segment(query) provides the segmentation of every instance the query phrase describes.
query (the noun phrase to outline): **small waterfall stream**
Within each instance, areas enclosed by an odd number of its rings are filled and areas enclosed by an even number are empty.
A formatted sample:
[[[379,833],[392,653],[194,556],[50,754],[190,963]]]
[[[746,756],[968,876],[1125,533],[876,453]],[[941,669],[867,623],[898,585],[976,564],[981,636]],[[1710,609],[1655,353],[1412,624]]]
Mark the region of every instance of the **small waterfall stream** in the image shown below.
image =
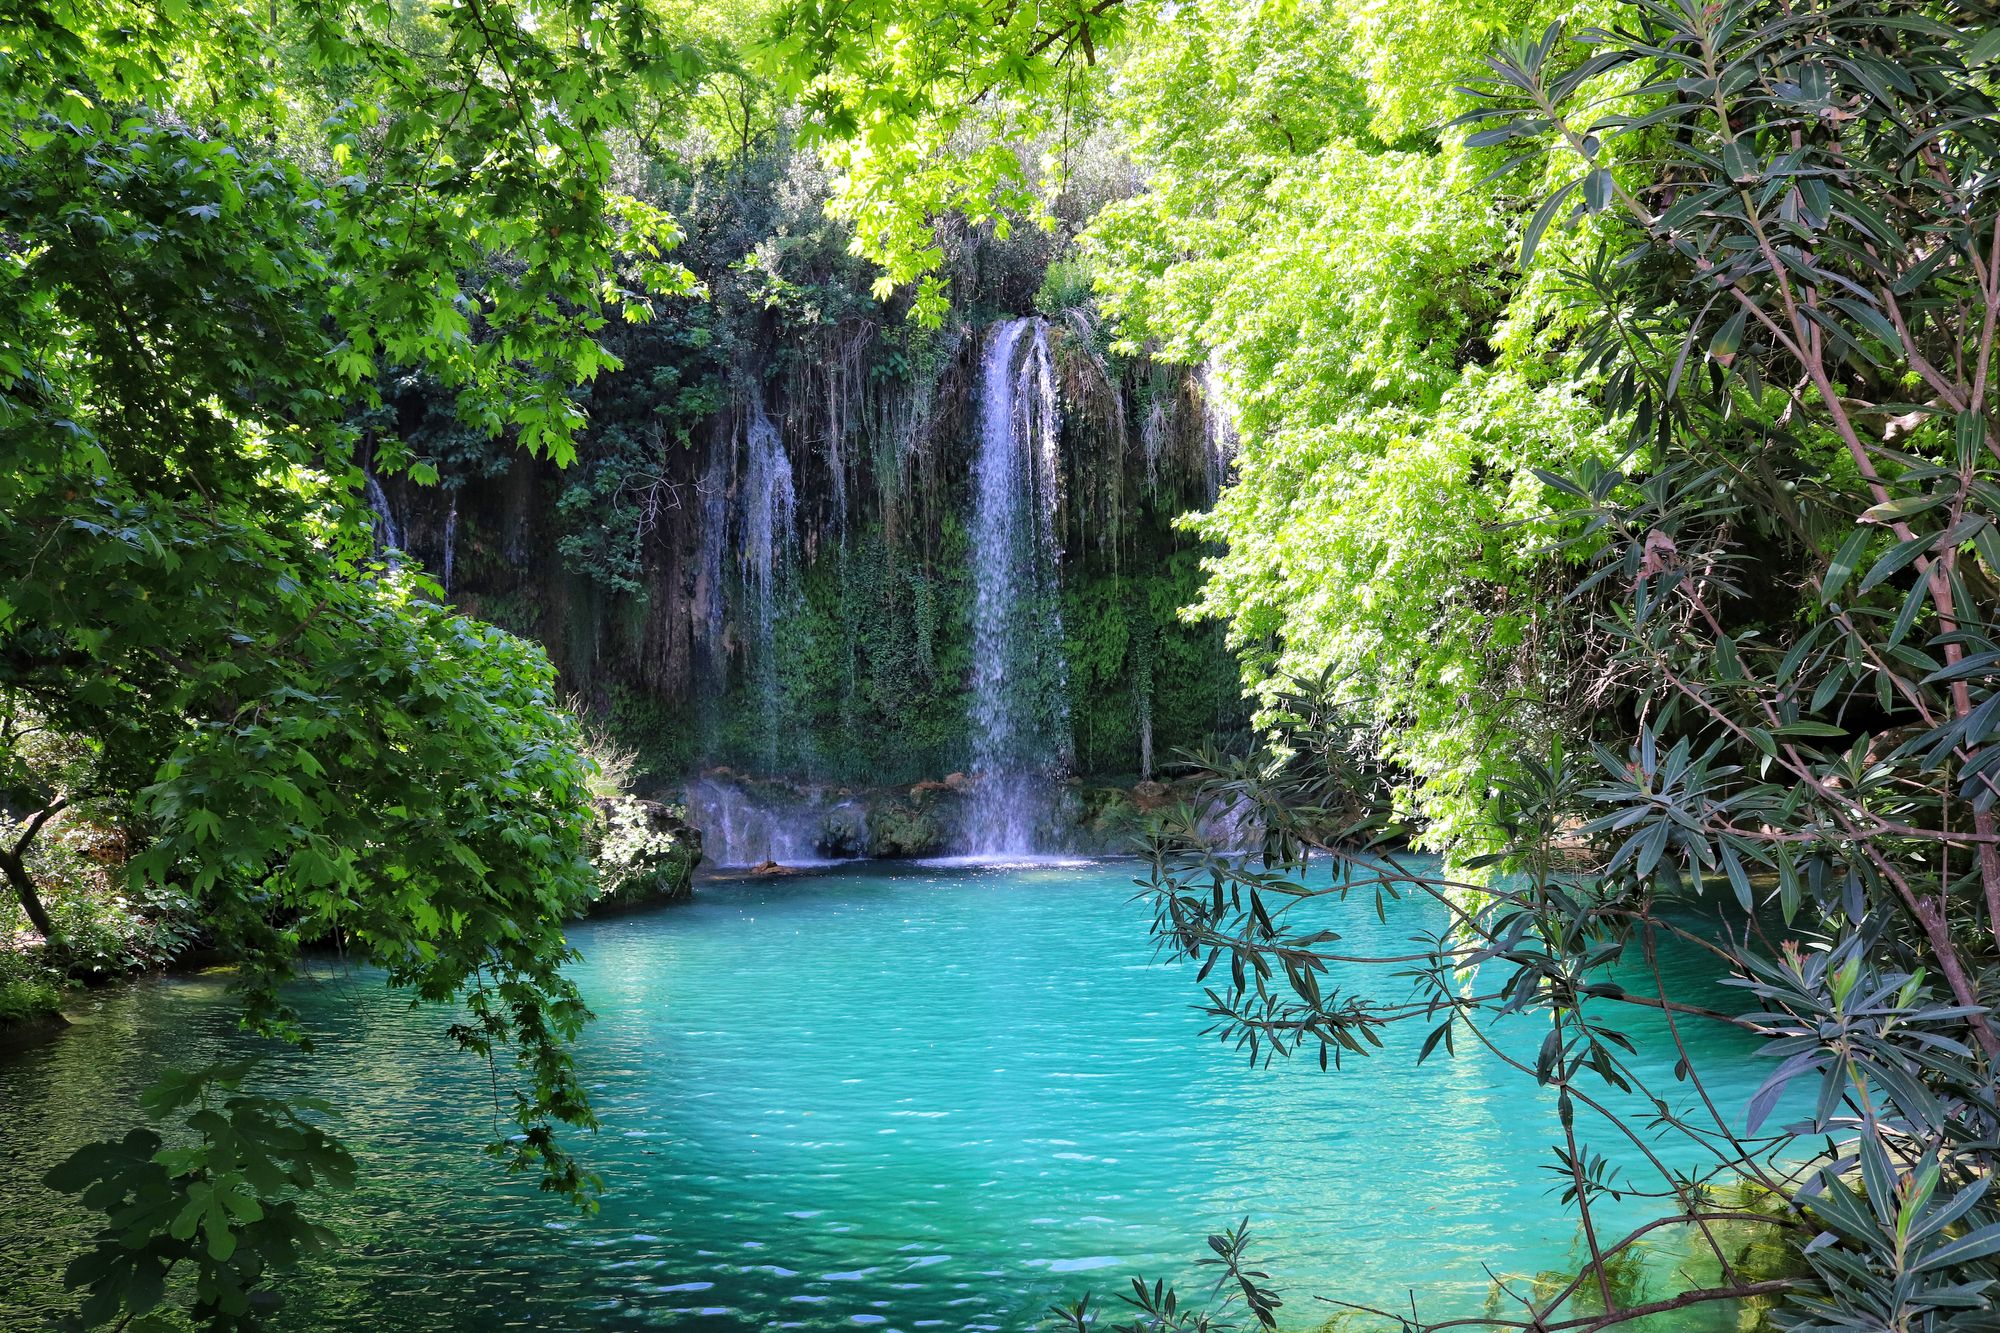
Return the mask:
[[[685,792],[690,821],[702,831],[704,857],[710,865],[727,868],[748,867],[771,861],[790,867],[829,863],[817,848],[822,835],[823,813],[818,802],[806,798],[790,799],[753,791],[735,781],[703,778],[688,782]]]
[[[740,557],[745,587],[752,601],[753,663],[763,713],[767,771],[778,771],[780,755],[781,704],[776,642],[777,622],[793,591],[797,552],[796,501],[793,470],[779,431],[759,395],[753,399],[745,440]]]
[[[377,544],[385,552],[396,552],[402,550],[402,541],[388,496],[379,479],[372,472],[364,472],[364,491],[370,507],[376,513]]]
[[[1206,465],[1207,499],[1214,504],[1226,484],[1239,447],[1239,441],[1227,372],[1220,351],[1212,351],[1197,373],[1202,403]]]
[[[458,521],[458,502],[457,491],[453,490],[443,529],[441,573],[441,586],[446,595],[452,591],[455,559],[455,551]]]
[[[981,364],[979,423],[970,532],[974,583],[972,713],[972,774],[979,784],[967,824],[969,850],[976,855],[1017,855],[1036,851],[1053,780],[1067,767],[1071,752],[1067,681],[1063,656],[1055,514],[1059,497],[1056,453],[1060,424],[1046,324],[1038,319],[1012,319],[991,329]]]

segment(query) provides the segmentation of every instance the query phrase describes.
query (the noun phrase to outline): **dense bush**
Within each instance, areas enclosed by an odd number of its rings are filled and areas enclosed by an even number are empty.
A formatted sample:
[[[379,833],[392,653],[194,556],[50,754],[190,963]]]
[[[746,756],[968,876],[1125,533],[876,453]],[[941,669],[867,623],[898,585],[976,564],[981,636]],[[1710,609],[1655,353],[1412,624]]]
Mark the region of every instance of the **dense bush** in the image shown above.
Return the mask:
[[[0,1025],[17,1024],[59,1012],[63,997],[57,983],[42,969],[29,969],[19,955],[10,952],[0,955]]]

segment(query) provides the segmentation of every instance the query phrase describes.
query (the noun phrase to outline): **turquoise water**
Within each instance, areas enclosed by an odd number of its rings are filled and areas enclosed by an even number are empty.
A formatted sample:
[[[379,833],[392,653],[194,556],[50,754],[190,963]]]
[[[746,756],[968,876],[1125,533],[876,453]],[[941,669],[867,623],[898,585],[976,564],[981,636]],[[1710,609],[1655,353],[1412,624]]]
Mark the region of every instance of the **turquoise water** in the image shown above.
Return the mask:
[[[1470,1044],[1416,1066],[1417,1027],[1381,1055],[1324,1074],[1310,1061],[1258,1070],[1207,1038],[1191,971],[1156,961],[1128,863],[1067,869],[989,870],[861,867],[795,880],[705,885],[694,905],[578,926],[579,980],[598,1016],[579,1054],[605,1129],[577,1146],[610,1184],[600,1214],[584,1218],[488,1165],[477,1150],[494,1125],[486,1068],[447,1051],[444,1012],[411,1008],[366,974],[331,974],[303,992],[316,1055],[273,1054],[268,1081],[330,1098],[364,1164],[363,1185],[324,1210],[346,1241],[335,1261],[290,1283],[278,1329],[485,1330],[496,1328],[1028,1329],[1055,1299],[1126,1288],[1128,1275],[1188,1276],[1207,1232],[1248,1216],[1291,1327],[1313,1328],[1336,1311],[1313,1295],[1406,1306],[1413,1289],[1426,1317],[1481,1309],[1496,1274],[1574,1267],[1578,1236],[1545,1168],[1558,1135],[1552,1099]],[[166,1064],[196,1062],[246,1046],[218,978],[153,980],[99,997],[61,1040],[0,1061],[0,1253],[10,1256],[0,1325],[60,1306],[59,1269],[88,1227],[34,1178],[78,1142],[129,1127],[137,1092]],[[1338,910],[1345,950],[1394,952],[1435,923],[1430,907],[1355,905]],[[1724,1031],[1701,1054],[1722,1104],[1740,1107],[1763,1072]],[[1633,1009],[1624,1023],[1660,1086],[1673,1089],[1662,1027],[1653,1011]],[[1614,1160],[1632,1160],[1605,1129],[1580,1121],[1585,1139]],[[1526,1025],[1499,1031],[1507,1047],[1532,1053],[1541,1031]],[[1400,985],[1377,971],[1365,990],[1392,999]],[[1674,972],[1699,973],[1696,957],[1667,957]]]

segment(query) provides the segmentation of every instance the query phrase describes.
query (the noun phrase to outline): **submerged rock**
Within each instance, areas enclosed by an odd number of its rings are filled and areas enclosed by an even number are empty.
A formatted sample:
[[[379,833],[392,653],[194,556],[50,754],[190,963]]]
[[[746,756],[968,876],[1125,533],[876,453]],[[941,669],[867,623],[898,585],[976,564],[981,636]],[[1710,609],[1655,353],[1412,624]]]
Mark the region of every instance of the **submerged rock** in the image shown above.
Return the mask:
[[[14,1021],[0,1022],[0,1052],[16,1051],[52,1039],[71,1025],[59,1010],[33,1012]]]

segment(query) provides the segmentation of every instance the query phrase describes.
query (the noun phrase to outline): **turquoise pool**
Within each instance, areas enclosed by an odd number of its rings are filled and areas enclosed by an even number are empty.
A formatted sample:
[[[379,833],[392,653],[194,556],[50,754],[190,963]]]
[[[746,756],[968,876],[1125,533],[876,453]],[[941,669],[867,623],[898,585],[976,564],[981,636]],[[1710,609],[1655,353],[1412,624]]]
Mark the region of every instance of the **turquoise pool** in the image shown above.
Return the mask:
[[[486,1069],[448,1050],[445,1012],[412,1008],[367,974],[329,973],[302,991],[318,1052],[273,1054],[267,1081],[324,1096],[343,1109],[343,1134],[365,1162],[361,1187],[327,1204],[344,1250],[288,1284],[274,1327],[287,1330],[696,1329],[1025,1329],[1053,1302],[1089,1289],[1110,1297],[1134,1274],[1187,1278],[1207,1232],[1248,1216],[1292,1327],[1314,1328],[1338,1311],[1314,1295],[1475,1314],[1500,1276],[1575,1266],[1579,1237],[1546,1166],[1557,1134],[1553,1099],[1476,1050],[1415,1065],[1416,1027],[1376,1058],[1323,1074],[1312,1062],[1258,1069],[1205,1038],[1192,973],[1156,959],[1129,863],[1020,869],[863,865],[803,878],[704,885],[695,904],[578,926],[579,981],[598,1014],[580,1053],[605,1129],[577,1146],[610,1185],[600,1213],[586,1218],[494,1169],[478,1152],[494,1123]],[[96,998],[61,1039],[0,1061],[0,1249],[10,1256],[9,1316],[59,1308],[61,1266],[88,1227],[35,1177],[77,1142],[128,1127],[138,1092],[159,1069],[244,1048],[221,979],[152,980]],[[1412,902],[1387,915],[1358,903],[1338,914],[1352,952],[1395,951],[1434,922],[1434,909]],[[1732,1033],[1700,1029],[1720,1100],[1740,1107],[1763,1072]],[[1663,1087],[1671,1061],[1656,1013],[1634,1009],[1625,1025]],[[1540,1030],[1523,1024],[1498,1031],[1503,1046],[1532,1052]],[[1630,1160],[1602,1127],[1584,1125],[1591,1147]],[[1652,1259],[1663,1275],[1676,1261],[1667,1240]],[[1399,984],[1379,972],[1366,985],[1387,997]],[[1706,964],[1678,954],[1666,962],[1683,974]]]

